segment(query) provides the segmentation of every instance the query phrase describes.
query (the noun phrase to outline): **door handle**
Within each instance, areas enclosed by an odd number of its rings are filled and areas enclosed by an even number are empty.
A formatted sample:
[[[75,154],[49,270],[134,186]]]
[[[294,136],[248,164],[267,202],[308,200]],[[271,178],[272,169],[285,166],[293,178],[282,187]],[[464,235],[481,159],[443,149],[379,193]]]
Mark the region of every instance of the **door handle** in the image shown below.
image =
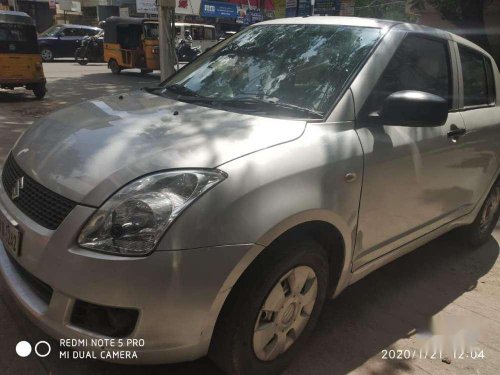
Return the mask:
[[[455,139],[455,140],[462,136],[466,134],[466,132],[467,132],[465,128],[459,128],[453,125],[452,124],[451,129],[447,134],[448,138]]]

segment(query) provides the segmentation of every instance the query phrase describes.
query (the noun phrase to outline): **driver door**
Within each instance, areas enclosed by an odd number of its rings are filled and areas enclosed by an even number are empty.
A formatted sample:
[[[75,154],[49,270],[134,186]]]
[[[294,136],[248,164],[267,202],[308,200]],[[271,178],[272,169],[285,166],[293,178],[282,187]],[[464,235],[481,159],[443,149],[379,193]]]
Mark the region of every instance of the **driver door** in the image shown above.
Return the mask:
[[[60,57],[73,57],[78,46],[78,42],[83,38],[82,32],[80,28],[67,27],[63,29],[59,35],[60,38],[59,43]]]
[[[471,209],[472,194],[459,167],[460,162],[468,152],[463,137],[466,131],[462,115],[454,111],[457,101],[453,99],[454,88],[457,84],[456,72],[452,70],[452,49],[449,41],[417,34],[411,34],[404,39],[376,85],[362,112],[357,131],[365,153],[363,183],[353,268],[357,268],[413,240],[462,215]],[[442,126],[430,127],[385,126],[382,120],[375,121],[385,98],[391,94],[403,90],[423,91],[440,96],[448,100],[450,109],[446,123]]]

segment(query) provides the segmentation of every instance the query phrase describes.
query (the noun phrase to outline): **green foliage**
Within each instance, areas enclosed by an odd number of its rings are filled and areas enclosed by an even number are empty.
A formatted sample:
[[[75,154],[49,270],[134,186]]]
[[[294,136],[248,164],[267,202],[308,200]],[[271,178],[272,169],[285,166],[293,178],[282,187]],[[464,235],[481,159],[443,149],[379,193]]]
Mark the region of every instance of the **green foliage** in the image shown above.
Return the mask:
[[[470,12],[475,13],[478,11],[482,11],[486,5],[492,2],[492,0],[408,0],[408,4],[413,8],[417,10],[425,9],[425,2],[437,9],[443,18],[455,23],[459,23],[465,20],[470,16]]]
[[[355,15],[359,17],[364,17],[384,19],[408,22],[412,22],[415,21],[415,17],[406,13],[406,0],[356,0],[355,5]]]

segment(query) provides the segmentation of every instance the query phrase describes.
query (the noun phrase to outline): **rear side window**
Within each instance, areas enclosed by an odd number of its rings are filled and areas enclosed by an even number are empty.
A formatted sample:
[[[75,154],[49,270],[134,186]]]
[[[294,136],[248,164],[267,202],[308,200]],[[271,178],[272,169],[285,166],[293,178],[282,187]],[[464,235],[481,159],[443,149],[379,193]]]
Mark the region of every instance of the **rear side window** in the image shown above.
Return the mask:
[[[203,27],[201,26],[192,26],[191,29],[191,35],[193,40],[202,40],[203,38]]]
[[[97,34],[98,30],[90,29],[82,29],[82,35],[85,36],[93,36]]]
[[[488,105],[492,104],[495,100],[495,90],[491,62],[482,54],[465,47],[460,46],[459,49],[462,68],[464,91],[464,106],[466,107]]]
[[[367,114],[375,113],[381,110],[384,100],[390,95],[399,91],[412,90],[425,92],[440,96],[448,100],[450,108],[452,103],[452,79],[450,67],[449,47],[447,41],[427,38],[415,35],[409,35],[401,44],[379,80],[368,102],[365,110]]]
[[[207,40],[214,40],[215,38],[215,30],[211,28],[205,27],[204,30],[204,39]]]
[[[66,28],[61,32],[65,35],[62,35],[66,37],[71,37],[80,36],[80,29],[76,28]]]

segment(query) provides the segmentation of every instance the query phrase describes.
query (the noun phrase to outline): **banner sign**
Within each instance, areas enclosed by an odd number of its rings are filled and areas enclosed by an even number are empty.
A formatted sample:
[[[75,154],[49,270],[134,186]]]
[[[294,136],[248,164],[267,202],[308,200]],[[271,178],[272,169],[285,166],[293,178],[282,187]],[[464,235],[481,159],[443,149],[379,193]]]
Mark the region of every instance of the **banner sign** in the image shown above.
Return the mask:
[[[298,0],[298,7],[297,16],[300,17],[306,16],[311,14],[311,5],[310,0]]]
[[[175,14],[196,15],[198,16],[200,13],[200,8],[201,0],[175,0],[176,6],[175,10]]]
[[[201,7],[200,15],[204,17],[230,18],[238,18],[237,6],[236,4],[217,2],[216,1],[202,0]]]
[[[284,18],[286,14],[286,0],[274,0],[274,17],[277,18]]]
[[[286,0],[286,9],[285,13],[286,17],[296,17],[297,13],[297,0]]]
[[[338,0],[317,0],[315,1],[314,10],[314,14],[321,15],[338,15],[340,10],[340,1]]]
[[[136,8],[138,13],[149,14],[158,14],[158,8],[157,10],[156,0],[136,0]]]
[[[176,7],[175,10],[175,14],[196,15],[200,15],[200,6],[201,0],[175,0]],[[156,15],[158,14],[157,1],[155,0],[136,0],[136,4],[137,12],[147,14]]]

